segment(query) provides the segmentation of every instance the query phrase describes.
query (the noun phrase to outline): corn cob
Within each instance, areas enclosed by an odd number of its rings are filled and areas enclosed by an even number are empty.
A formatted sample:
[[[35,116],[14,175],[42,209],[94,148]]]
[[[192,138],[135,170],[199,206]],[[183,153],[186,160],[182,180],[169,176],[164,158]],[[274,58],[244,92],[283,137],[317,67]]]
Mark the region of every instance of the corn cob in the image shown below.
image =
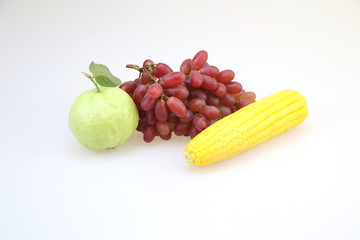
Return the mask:
[[[238,154],[264,142],[265,141],[295,127],[305,120],[308,113],[308,109],[306,105],[306,99],[299,93],[293,90],[283,90],[253,103],[214,123],[191,140],[185,149],[184,156],[190,165],[199,166],[212,164],[216,162],[224,160]]]

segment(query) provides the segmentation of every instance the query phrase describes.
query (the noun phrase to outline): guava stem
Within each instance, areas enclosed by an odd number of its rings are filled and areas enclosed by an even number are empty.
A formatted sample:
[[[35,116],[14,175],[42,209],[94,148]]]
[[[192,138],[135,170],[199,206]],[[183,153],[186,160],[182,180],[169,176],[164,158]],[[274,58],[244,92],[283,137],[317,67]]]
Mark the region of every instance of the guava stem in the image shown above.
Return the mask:
[[[96,88],[98,93],[100,92],[100,89],[94,78],[95,77],[93,77],[87,73],[83,72],[82,73],[83,75],[92,81]]]

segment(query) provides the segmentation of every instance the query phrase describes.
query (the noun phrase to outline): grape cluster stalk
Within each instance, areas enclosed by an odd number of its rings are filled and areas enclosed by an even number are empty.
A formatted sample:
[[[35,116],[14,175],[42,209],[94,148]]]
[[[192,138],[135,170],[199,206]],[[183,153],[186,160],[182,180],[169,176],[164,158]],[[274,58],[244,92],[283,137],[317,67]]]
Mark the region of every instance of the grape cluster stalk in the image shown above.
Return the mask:
[[[231,69],[226,69],[221,71],[215,66],[208,63],[208,54],[204,49],[195,54],[193,58],[184,60],[181,65],[179,71],[174,71],[166,64],[161,62],[155,63],[151,60],[145,60],[141,68],[140,66],[129,64],[126,67],[135,69],[139,71],[139,77],[134,80],[122,83],[119,87],[125,91],[131,96],[137,107],[140,119],[136,130],[143,133],[143,138],[145,142],[152,142],[157,135],[164,140],[169,140],[173,134],[180,136],[187,136],[193,138],[202,131],[218,120],[226,116],[255,101],[256,97],[255,93],[251,91],[245,91],[241,83],[234,81],[235,74]]]

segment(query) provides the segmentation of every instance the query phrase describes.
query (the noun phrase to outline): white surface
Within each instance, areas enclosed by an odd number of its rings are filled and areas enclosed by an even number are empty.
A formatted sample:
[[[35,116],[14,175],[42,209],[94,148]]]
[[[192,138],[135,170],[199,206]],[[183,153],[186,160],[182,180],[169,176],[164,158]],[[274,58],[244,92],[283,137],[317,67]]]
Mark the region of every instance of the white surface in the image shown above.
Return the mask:
[[[0,105],[0,239],[54,239],[157,239],[348,239],[360,239],[360,145],[359,141],[360,79],[360,2],[347,0],[271,1],[109,1],[91,1],[1,0],[0,5],[0,66],[1,70]],[[105,64],[124,81],[134,79],[137,73],[123,67],[128,63],[140,64],[147,58],[164,62],[176,69],[185,58],[192,57],[200,48],[209,51],[209,62],[223,69],[232,68],[245,89],[255,91],[260,98],[286,88],[296,89],[308,99],[310,115],[299,127],[247,152],[220,163],[202,168],[188,166],[182,156],[182,151],[188,142],[188,138],[174,138],[168,142],[157,140],[150,144],[143,143],[141,134],[136,133],[127,144],[114,150],[93,153],[78,144],[68,129],[67,117],[71,104],[79,94],[93,87],[91,82],[81,75],[91,61]]]

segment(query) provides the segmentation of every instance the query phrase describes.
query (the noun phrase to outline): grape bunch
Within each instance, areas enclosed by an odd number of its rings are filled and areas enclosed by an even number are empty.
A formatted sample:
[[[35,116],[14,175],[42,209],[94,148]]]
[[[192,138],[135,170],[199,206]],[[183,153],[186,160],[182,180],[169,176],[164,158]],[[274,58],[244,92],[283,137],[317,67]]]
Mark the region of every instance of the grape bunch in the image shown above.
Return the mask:
[[[182,62],[179,71],[174,71],[167,64],[160,62],[155,64],[152,60],[145,60],[141,68],[140,66],[129,64],[126,67],[135,69],[139,71],[139,77],[134,80],[122,83],[119,87],[128,93],[134,101],[138,109],[140,118],[137,130],[143,133],[143,138],[145,142],[150,142],[157,136],[165,140],[169,140],[173,133],[178,136],[188,136],[192,138],[218,120],[255,101],[256,96],[254,92],[244,90],[242,86],[239,82],[233,81],[235,76],[234,72],[228,69],[220,71],[216,66],[208,64],[208,53],[202,49],[191,59],[187,59]]]

